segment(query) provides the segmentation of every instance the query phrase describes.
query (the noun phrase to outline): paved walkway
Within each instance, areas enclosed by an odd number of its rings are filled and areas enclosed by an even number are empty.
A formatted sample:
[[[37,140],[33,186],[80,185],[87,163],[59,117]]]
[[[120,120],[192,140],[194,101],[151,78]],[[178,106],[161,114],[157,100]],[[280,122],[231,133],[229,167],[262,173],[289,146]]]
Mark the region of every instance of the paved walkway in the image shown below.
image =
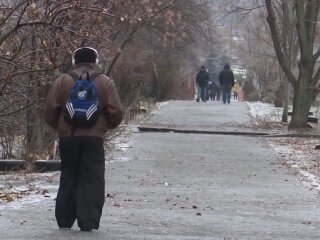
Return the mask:
[[[224,135],[141,132],[133,134],[127,138],[125,143],[127,147],[108,156],[106,168],[106,201],[100,229],[91,233],[80,232],[76,226],[70,231],[58,231],[54,217],[54,200],[49,200],[34,204],[27,205],[19,209],[6,209],[1,211],[0,226],[2,230],[1,239],[44,239],[128,239],[145,240],[168,239],[183,240],[192,239],[196,240],[215,239],[255,239],[259,240],[268,239],[291,240],[320,239],[319,223],[320,211],[317,196],[300,184],[296,177],[281,165],[281,160],[276,159],[262,138],[256,137]],[[156,125],[208,129],[218,129],[239,130],[236,124],[243,124],[249,121],[247,104],[234,102],[229,105],[224,105],[219,102],[196,103],[195,101],[171,101],[145,121],[149,125]],[[227,122],[233,123],[226,126],[222,126]]]

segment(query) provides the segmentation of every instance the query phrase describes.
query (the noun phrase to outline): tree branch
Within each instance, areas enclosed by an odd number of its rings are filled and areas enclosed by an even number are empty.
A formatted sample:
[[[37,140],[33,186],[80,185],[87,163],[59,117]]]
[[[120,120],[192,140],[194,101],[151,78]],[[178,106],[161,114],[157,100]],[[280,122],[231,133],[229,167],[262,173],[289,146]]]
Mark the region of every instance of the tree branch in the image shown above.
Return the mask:
[[[312,54],[312,47],[309,46],[307,36],[306,26],[305,22],[305,18],[304,1],[302,0],[295,0],[296,11],[297,19],[296,26],[299,37],[300,47],[301,57],[301,61],[305,61],[306,57],[311,54]]]
[[[272,7],[272,1],[270,0],[266,0],[267,13],[268,13],[267,17],[267,21],[269,25],[274,46],[276,54],[278,58],[280,64],[286,76],[295,89],[297,80],[296,79],[288,65],[282,49],[280,44],[280,40],[276,26],[276,21]]]

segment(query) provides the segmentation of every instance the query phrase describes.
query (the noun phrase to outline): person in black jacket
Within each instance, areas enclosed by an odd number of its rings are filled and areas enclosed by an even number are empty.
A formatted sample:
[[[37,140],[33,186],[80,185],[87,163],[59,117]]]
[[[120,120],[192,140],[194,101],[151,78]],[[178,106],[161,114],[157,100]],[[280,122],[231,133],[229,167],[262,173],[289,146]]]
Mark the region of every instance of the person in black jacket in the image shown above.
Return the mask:
[[[226,63],[223,70],[220,72],[219,76],[219,80],[222,90],[223,103],[225,104],[226,102],[230,103],[231,95],[231,91],[234,84],[234,75],[230,67],[229,63]]]
[[[200,70],[197,74],[196,78],[197,92],[197,102],[201,101],[200,100],[200,99],[204,102],[206,102],[206,90],[209,79],[209,75],[205,66],[202,66]]]

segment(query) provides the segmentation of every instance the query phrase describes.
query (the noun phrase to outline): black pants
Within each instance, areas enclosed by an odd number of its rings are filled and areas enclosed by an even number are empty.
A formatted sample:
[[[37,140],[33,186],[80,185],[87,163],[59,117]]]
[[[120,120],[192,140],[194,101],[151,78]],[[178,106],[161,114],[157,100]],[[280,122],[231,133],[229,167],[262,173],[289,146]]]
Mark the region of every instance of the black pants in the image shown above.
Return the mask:
[[[230,103],[231,95],[232,86],[230,85],[222,85],[222,89],[223,97],[222,95],[223,99],[223,103],[227,103],[226,102]]]
[[[103,139],[95,137],[71,137],[69,138],[60,139],[59,146],[61,161],[61,170],[60,183],[56,203],[55,214],[58,225],[61,228],[71,228],[77,218],[79,228],[88,227],[86,228],[98,229],[105,198],[105,182],[104,178],[105,166]]]

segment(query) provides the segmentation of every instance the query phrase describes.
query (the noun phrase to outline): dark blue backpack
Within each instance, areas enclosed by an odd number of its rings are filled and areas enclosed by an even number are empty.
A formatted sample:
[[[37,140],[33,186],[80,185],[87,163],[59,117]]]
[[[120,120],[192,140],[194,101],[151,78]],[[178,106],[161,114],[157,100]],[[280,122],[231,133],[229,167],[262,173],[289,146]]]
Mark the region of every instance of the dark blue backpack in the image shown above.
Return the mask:
[[[100,73],[96,73],[90,76],[88,72],[84,71],[79,78],[74,72],[69,72],[68,74],[73,77],[74,81],[66,102],[64,113],[64,120],[75,127],[92,127],[97,121],[99,116],[98,109],[98,100],[96,92],[96,88],[93,82]],[[84,74],[87,79],[82,79]]]

